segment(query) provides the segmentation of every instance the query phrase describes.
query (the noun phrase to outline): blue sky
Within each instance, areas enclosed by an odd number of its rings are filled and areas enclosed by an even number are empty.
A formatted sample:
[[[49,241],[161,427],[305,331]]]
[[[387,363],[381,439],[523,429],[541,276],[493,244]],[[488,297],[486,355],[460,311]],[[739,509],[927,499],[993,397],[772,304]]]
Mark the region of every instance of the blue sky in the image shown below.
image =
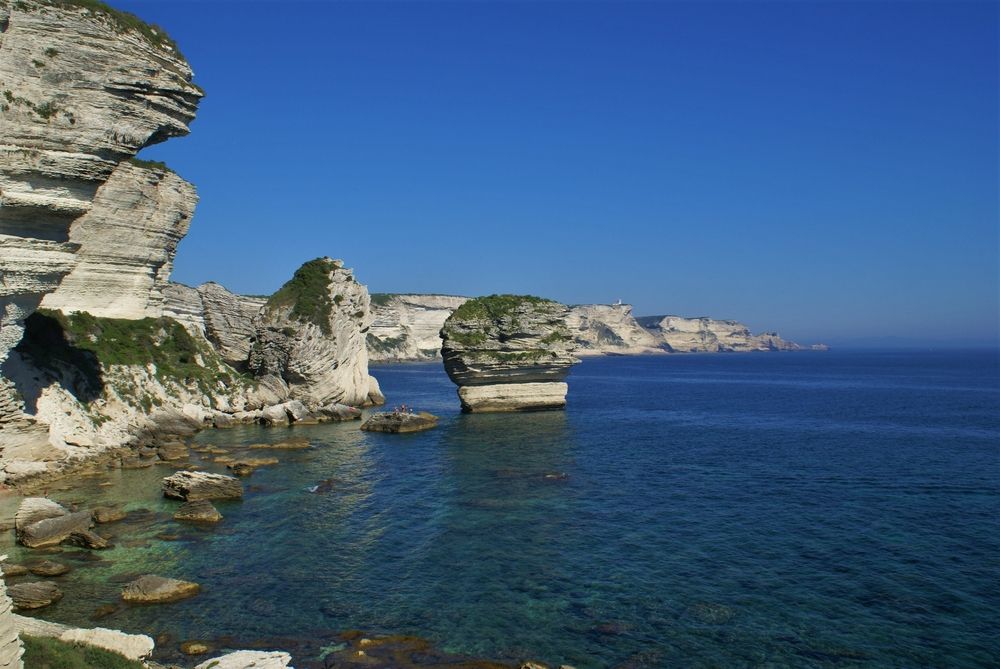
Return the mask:
[[[241,293],[271,293],[304,261],[323,254],[344,259],[361,281],[377,292],[533,293],[572,303],[626,300],[641,314],[669,313],[733,318],[807,342],[893,336],[970,343],[996,342],[998,326],[998,7],[997,3],[833,2],[605,2],[175,2],[145,0],[115,4],[165,27],[186,54],[207,94],[189,137],[147,149],[142,156],[165,161],[198,187],[201,199],[190,233],[180,246],[174,278],[190,285],[213,279]]]

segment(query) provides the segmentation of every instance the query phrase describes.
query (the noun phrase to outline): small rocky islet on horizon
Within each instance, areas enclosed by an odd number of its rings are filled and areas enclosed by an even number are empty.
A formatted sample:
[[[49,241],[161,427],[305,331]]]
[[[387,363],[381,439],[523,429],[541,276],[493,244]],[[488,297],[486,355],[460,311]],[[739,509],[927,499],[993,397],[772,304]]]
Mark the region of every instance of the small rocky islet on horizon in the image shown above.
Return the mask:
[[[371,294],[342,261],[324,257],[306,262],[270,297],[240,296],[213,282],[194,288],[168,281],[178,244],[189,229],[198,199],[195,188],[164,165],[134,158],[145,147],[187,134],[203,94],[181,52],[163,31],[93,0],[0,0],[0,276],[0,484],[13,493],[40,489],[56,480],[110,467],[130,468],[180,460],[194,431],[242,424],[289,425],[361,419],[362,409],[386,403],[368,362],[440,360],[457,389],[461,409],[472,413],[556,409],[565,406],[568,375],[578,356],[802,350],[773,332],[756,335],[736,321],[666,316],[635,318],[628,304],[567,306],[539,297],[505,295],[471,298],[439,295]],[[71,510],[45,498],[27,498],[10,528],[22,545],[38,549],[67,543],[91,552],[111,547],[95,525],[122,519],[114,510]],[[178,521],[216,522],[221,516],[210,504],[215,494],[236,495],[240,476],[277,461],[243,455],[229,463],[233,476],[181,470],[164,478],[164,492],[190,505],[178,510]],[[122,650],[137,658],[148,657],[153,645],[108,631],[75,630],[13,615],[8,597],[0,597],[0,666],[17,666],[17,630]],[[408,652],[448,659],[417,639],[352,637],[343,652],[401,667]],[[126,586],[123,598],[169,601],[197,594],[196,584],[172,583],[152,574]],[[408,432],[435,427],[438,418],[418,411],[374,412],[362,427],[375,432]],[[39,580],[10,586],[15,609],[40,610],[61,596],[54,584]],[[198,667],[287,667],[287,653],[206,661]],[[59,563],[33,567],[36,577],[61,573]],[[25,577],[26,571],[7,564],[5,578]]]

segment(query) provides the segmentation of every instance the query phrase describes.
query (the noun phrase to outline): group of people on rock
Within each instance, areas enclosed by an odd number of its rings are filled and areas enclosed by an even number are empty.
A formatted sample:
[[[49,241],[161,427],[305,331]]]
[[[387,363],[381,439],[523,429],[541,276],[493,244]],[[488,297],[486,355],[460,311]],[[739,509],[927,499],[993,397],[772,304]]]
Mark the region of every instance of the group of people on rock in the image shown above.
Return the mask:
[[[414,412],[412,408],[405,404],[401,405],[393,408],[393,414],[413,414]]]

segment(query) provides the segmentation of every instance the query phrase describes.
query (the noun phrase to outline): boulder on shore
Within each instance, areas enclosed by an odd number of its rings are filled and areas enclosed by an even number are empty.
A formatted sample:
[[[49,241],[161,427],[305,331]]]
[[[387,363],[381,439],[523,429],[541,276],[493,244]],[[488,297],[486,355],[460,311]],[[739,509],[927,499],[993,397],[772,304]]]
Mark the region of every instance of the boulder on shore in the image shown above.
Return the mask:
[[[220,474],[194,471],[181,471],[164,478],[161,485],[165,497],[187,501],[241,499],[243,494],[242,483],[236,478]]]
[[[374,432],[391,433],[405,433],[416,432],[431,429],[437,426],[438,416],[425,412],[416,413],[398,412],[384,412],[371,415],[361,426],[361,430]]]
[[[153,575],[144,575],[126,585],[122,591],[121,596],[124,602],[145,604],[173,602],[196,595],[200,590],[200,586],[196,583]]]

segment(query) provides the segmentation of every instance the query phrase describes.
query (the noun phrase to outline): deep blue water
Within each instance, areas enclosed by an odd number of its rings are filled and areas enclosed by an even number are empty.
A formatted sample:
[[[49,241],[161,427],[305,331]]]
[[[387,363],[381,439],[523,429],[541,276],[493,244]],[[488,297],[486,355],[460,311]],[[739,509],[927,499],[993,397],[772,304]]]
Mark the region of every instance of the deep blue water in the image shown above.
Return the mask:
[[[346,628],[422,635],[448,650],[499,659],[528,658],[583,667],[987,667],[1000,665],[1000,371],[996,352],[865,353],[833,352],[587,359],[572,371],[567,411],[530,414],[460,415],[454,388],[437,364],[374,368],[388,399],[442,415],[439,429],[414,435],[361,434],[356,423],[281,430],[257,428],[202,432],[197,441],[229,447],[307,434],[315,448],[279,454],[283,465],[254,473],[244,502],[219,506],[226,518],[216,530],[187,531],[182,541],[138,541],[66,582],[67,599],[45,612],[46,617],[81,623],[98,602],[113,600],[119,585],[106,582],[111,573],[148,569],[201,581],[205,591],[193,600],[163,607],[127,609],[100,623],[140,631],[170,631],[175,638],[208,637],[315,639]],[[160,512],[173,507],[157,497],[162,469],[113,474],[118,486],[62,494],[91,504],[95,495]],[[163,515],[143,530],[147,537],[176,525]],[[334,478],[331,492],[312,494],[307,487]]]

